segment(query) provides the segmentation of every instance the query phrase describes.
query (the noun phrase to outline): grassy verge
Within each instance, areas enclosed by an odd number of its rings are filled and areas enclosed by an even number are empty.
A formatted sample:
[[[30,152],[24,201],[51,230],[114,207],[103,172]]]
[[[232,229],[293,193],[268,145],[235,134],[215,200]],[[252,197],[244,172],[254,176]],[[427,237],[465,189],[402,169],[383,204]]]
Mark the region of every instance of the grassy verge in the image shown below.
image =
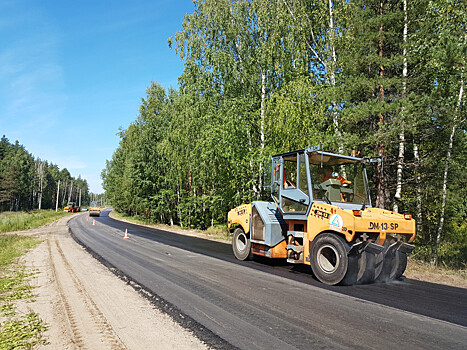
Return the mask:
[[[30,299],[32,296],[32,288],[28,285],[27,280],[30,276],[25,272],[25,268],[17,263],[17,259],[27,250],[37,245],[40,241],[35,237],[4,234],[0,236],[0,349],[31,349],[38,344],[46,344],[42,334],[46,329],[45,325],[39,318],[37,314],[33,313],[22,314],[17,311],[14,302],[23,299]]]
[[[409,256],[408,263],[408,268],[411,272],[420,273],[425,273],[437,274],[445,276],[455,276],[459,277],[465,281],[467,281],[467,270],[463,269],[455,269],[451,267],[445,266],[433,266],[431,263],[413,258],[413,257]]]
[[[31,228],[38,227],[54,221],[64,216],[73,214],[61,211],[56,212],[53,210],[35,210],[28,212],[4,212],[0,213],[0,232],[6,232],[30,229]]]
[[[467,270],[463,269],[453,269],[452,267],[434,266],[427,262],[414,259],[413,257],[409,256],[407,269],[404,275],[408,278],[432,283],[441,284],[467,289]]]
[[[173,226],[161,224],[155,224],[150,222],[146,219],[142,218],[138,216],[130,216],[124,213],[121,213],[114,210],[111,213],[111,217],[128,221],[129,222],[142,225],[148,225],[162,229],[173,231],[192,231],[203,234],[207,235],[209,238],[219,240],[227,240],[231,241],[231,236],[228,231],[227,225],[217,225],[210,227],[206,230],[201,230],[185,229],[175,225]]]

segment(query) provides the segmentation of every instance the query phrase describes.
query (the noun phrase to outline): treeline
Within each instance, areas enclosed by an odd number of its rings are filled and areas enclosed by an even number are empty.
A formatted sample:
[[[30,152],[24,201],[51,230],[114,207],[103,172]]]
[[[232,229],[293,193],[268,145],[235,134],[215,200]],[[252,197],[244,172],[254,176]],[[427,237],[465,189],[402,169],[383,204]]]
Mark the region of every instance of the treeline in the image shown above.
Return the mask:
[[[74,178],[66,168],[60,170],[58,166],[35,157],[26,150],[17,140],[13,145],[4,135],[0,141],[0,212],[5,211],[22,211],[36,209],[55,209],[58,189],[58,183],[60,180],[59,197],[59,209],[63,209],[68,201],[75,201],[77,204],[81,195],[81,203],[89,203],[90,194],[87,181],[79,176],[78,178]]]
[[[182,30],[167,40],[186,64],[177,90],[165,89],[155,82],[150,85],[141,104],[138,118],[127,129],[120,132],[121,142],[102,174],[107,197],[118,210],[159,222],[202,228],[225,222],[227,210],[261,196],[263,161],[273,154],[320,144],[327,150],[349,154],[353,150],[364,157],[379,156],[383,161],[370,170],[374,206],[412,213],[417,221],[417,256],[465,266],[467,258],[467,232],[466,121],[464,83],[466,56],[466,12],[462,1],[450,0],[360,0],[341,1],[269,0],[231,1],[197,0],[194,13],[185,16]]]

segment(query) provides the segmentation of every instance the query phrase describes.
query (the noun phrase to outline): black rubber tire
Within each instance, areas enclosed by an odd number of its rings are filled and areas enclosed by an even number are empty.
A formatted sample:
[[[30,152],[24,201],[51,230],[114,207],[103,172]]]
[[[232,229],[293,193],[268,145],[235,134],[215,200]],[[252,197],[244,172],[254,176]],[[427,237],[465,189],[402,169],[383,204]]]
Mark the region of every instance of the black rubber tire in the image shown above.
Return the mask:
[[[376,261],[375,281],[378,282],[384,282],[382,283],[388,282],[391,278],[390,276],[393,269],[394,263],[394,256],[395,256],[394,252],[382,252],[377,256]]]
[[[360,269],[360,264],[359,255],[349,255],[351,256],[347,256],[347,271],[344,277],[341,282],[338,283],[341,285],[354,285],[358,283],[358,277]]]
[[[239,227],[234,230],[233,234],[232,243],[232,249],[235,256],[238,260],[251,260],[253,256],[251,249],[251,244],[249,236],[246,235],[241,227]]]
[[[348,263],[347,272],[344,278],[339,284],[343,285],[368,284],[373,282],[375,278],[375,255],[371,253],[367,252],[363,252],[353,255],[348,255]]]
[[[394,263],[390,274],[390,278],[393,279],[400,279],[405,271],[407,266],[407,256],[404,252],[396,251],[394,258]]]
[[[384,251],[375,256],[375,279],[376,281],[380,281],[381,280],[380,276],[383,272],[383,267],[385,255],[385,253]]]
[[[354,284],[354,277],[356,274],[356,259],[349,258],[347,255],[349,249],[348,245],[343,238],[335,234],[329,233],[322,233],[313,240],[310,253],[311,268],[316,278],[323,283],[330,285],[343,284]],[[349,274],[347,275],[348,270],[349,270]]]
[[[396,279],[400,279],[405,271],[407,266],[407,255],[404,253],[397,250],[389,253],[380,253],[376,259],[376,267],[375,280],[378,282],[387,282]]]
[[[359,271],[357,277],[357,284],[368,284],[374,282],[375,278],[375,261],[376,257],[374,253],[370,253],[365,251],[358,255],[359,261]]]

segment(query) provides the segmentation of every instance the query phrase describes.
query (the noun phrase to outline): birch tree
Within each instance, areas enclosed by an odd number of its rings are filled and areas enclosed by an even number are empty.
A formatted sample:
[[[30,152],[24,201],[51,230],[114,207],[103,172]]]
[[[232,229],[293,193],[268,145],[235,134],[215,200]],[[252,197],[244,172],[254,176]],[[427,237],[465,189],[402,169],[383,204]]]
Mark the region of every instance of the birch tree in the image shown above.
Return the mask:
[[[38,209],[40,210],[42,207],[42,200],[44,188],[46,187],[46,177],[47,163],[39,158],[35,160],[35,170],[37,178],[38,185],[37,187]]]
[[[430,116],[432,124],[439,136],[443,135],[442,147],[437,146],[440,157],[444,152],[444,162],[435,162],[435,166],[443,165],[436,173],[442,173],[442,180],[435,183],[439,185],[436,189],[439,197],[439,206],[434,211],[438,218],[432,260],[432,264],[438,264],[439,248],[442,242],[446,218],[445,215],[446,205],[449,194],[450,165],[452,160],[456,139],[460,139],[460,136],[456,136],[460,129],[465,131],[465,112],[464,81],[467,42],[465,33],[466,13],[461,3],[457,1],[443,1],[431,1],[426,4],[425,17],[420,20],[420,31],[416,37],[419,56],[425,58],[422,62],[423,71],[424,75],[430,78],[427,99],[431,112]]]
[[[399,137],[399,149],[397,163],[397,167],[396,190],[394,197],[395,199],[393,203],[393,211],[397,213],[399,212],[399,201],[401,200],[402,188],[402,181],[404,164],[405,148],[405,115],[406,111],[403,105],[401,112],[401,121]],[[406,98],[407,92],[407,81],[408,71],[407,50],[408,24],[408,17],[407,0],[403,0],[404,25],[403,30],[403,58],[402,81],[402,98]]]

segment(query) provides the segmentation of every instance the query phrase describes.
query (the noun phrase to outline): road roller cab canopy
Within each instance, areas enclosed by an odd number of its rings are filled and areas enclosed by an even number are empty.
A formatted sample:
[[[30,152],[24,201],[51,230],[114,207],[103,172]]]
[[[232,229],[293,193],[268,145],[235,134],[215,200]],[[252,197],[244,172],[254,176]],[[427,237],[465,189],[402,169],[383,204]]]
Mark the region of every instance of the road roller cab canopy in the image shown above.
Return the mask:
[[[283,214],[296,215],[307,215],[313,202],[321,202],[336,205],[343,209],[359,209],[363,207],[371,206],[365,163],[370,160],[367,159],[336,154],[322,151],[320,146],[308,147],[310,148],[275,155],[270,158],[270,171],[266,177],[265,186],[271,193],[273,199]]]

